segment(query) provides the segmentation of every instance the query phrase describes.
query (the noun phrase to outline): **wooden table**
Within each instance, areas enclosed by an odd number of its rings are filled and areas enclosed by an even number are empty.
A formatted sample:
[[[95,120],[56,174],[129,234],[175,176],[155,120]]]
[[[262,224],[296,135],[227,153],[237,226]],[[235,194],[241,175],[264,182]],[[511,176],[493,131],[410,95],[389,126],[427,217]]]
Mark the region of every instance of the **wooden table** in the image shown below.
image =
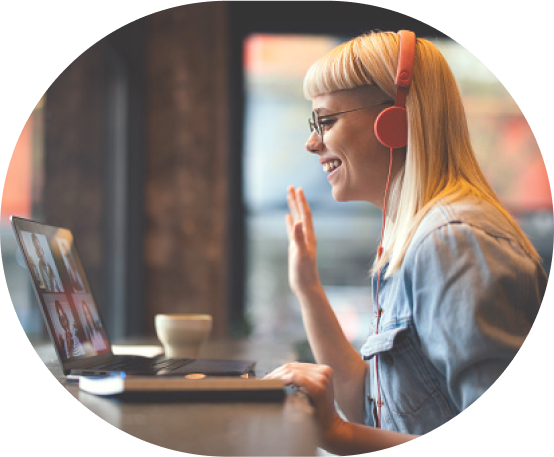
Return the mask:
[[[316,434],[312,408],[306,398],[299,394],[288,394],[283,402],[154,402],[144,403],[122,402],[114,399],[99,397],[79,391],[77,383],[66,381],[54,356],[53,347],[42,347],[37,351],[50,370],[71,395],[97,415],[119,429],[144,441],[170,449],[195,454],[215,456],[237,455],[250,456],[281,455],[317,455]],[[226,341],[212,342],[204,346],[201,357],[253,359],[257,361],[256,374],[264,374],[283,363],[296,359],[287,344]],[[114,352],[130,353],[151,355],[162,350],[157,346],[127,346],[114,346]],[[100,450],[103,443],[98,443]]]

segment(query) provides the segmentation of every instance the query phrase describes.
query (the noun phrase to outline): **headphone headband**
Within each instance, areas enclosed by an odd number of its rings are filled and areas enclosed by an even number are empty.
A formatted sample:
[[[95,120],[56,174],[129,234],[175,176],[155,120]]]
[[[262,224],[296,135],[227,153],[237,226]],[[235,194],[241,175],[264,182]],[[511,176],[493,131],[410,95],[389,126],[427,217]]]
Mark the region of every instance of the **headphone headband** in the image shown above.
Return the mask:
[[[416,38],[413,32],[406,30],[401,30],[398,32],[399,38],[399,48],[397,68],[397,73],[395,81],[397,88],[397,94],[395,102],[395,105],[405,108],[406,99],[412,79],[415,56]]]
[[[415,50],[416,38],[413,32],[405,30],[400,30],[398,33],[400,39],[399,50],[399,55],[397,67],[397,74],[395,84],[400,87],[405,87],[409,88],[412,79],[415,54]]]
[[[395,105],[384,110],[380,113],[375,122],[374,128],[377,139],[384,145],[392,149],[400,148],[407,145],[408,129],[407,115],[405,107],[407,97],[412,80],[415,55],[416,41],[416,37],[413,32],[405,30],[398,31],[399,41],[399,45],[397,71],[395,82],[397,89]]]

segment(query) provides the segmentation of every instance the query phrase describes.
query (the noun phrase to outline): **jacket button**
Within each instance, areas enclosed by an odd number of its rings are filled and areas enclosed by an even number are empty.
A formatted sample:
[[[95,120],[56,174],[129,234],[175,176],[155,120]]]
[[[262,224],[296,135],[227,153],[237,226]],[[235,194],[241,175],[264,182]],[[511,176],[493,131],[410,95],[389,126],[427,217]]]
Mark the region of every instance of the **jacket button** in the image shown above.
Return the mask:
[[[373,403],[373,398],[370,394],[366,394],[367,399],[370,405],[371,404]]]

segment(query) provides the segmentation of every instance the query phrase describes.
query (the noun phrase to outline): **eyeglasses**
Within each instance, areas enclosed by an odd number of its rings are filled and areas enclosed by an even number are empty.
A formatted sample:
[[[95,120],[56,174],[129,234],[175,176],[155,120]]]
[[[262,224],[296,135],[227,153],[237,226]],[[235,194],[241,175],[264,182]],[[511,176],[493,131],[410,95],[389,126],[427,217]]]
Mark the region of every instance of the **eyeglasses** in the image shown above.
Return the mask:
[[[327,124],[324,124],[321,121],[327,118],[333,117],[344,114],[361,110],[369,108],[376,105],[393,104],[393,101],[386,101],[384,102],[378,103],[364,107],[338,112],[333,113],[320,116],[314,111],[312,111],[312,118],[307,120],[309,121],[310,133],[316,131],[320,137],[320,138],[323,143],[323,132],[324,134],[323,126]]]

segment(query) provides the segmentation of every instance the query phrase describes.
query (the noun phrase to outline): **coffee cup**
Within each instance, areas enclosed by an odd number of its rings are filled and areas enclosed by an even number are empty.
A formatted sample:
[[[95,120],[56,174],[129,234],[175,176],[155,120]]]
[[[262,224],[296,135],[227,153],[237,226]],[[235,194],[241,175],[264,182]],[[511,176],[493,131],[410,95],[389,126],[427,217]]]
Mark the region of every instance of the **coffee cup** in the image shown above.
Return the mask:
[[[155,317],[155,327],[157,336],[164,348],[166,358],[197,358],[202,345],[208,338],[211,332],[212,326],[212,316],[207,314],[157,314]]]

